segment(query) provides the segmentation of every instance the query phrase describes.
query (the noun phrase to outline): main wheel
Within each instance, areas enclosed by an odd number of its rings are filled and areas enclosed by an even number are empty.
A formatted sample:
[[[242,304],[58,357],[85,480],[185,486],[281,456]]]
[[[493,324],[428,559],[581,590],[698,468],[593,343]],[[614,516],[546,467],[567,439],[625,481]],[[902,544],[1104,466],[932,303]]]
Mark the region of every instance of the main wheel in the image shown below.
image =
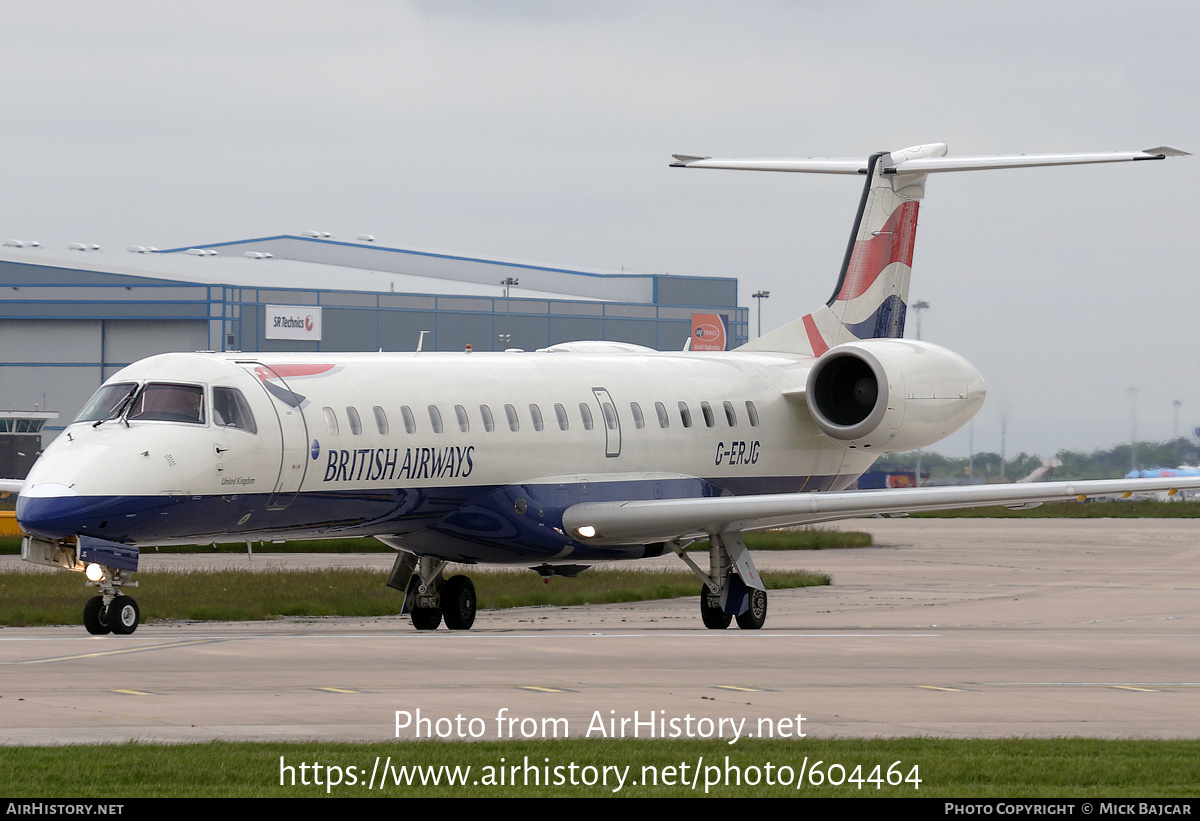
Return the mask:
[[[116,596],[110,605],[107,612],[107,621],[109,626],[114,634],[131,634],[137,629],[140,619],[140,611],[134,599],[126,596]]]
[[[706,586],[701,592],[700,603],[702,620],[706,628],[717,630],[728,628],[732,620],[732,616],[721,609],[718,601],[710,601],[710,594]]]
[[[469,630],[473,624],[476,614],[476,595],[473,583],[466,575],[456,575],[447,580],[441,592],[442,610],[446,625],[450,630]]]
[[[759,629],[764,625],[767,612],[767,596],[764,590],[752,589],[750,593],[750,602],[747,610],[735,618],[740,629],[753,630]]]
[[[414,628],[421,631],[427,631],[436,630],[441,623],[442,619],[442,611],[435,608],[417,608],[411,611],[411,617]]]
[[[83,611],[83,618],[84,626],[91,635],[102,635],[110,633],[112,629],[108,626],[103,601],[103,597],[98,595],[89,600],[86,604]]]

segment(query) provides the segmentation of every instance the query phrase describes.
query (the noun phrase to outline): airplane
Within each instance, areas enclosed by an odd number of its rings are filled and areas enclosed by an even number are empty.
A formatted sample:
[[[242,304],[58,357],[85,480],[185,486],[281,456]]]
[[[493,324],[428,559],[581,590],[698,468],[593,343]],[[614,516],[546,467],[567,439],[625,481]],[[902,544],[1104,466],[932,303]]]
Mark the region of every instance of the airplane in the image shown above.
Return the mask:
[[[544,576],[574,575],[594,563],[675,554],[701,579],[700,612],[705,628],[759,629],[767,618],[767,591],[741,536],[745,531],[825,522],[857,516],[983,505],[1034,506],[1046,500],[1200,487],[1200,479],[1183,477],[848,491],[880,454],[928,447],[964,425],[985,401],[984,379],[966,359],[933,343],[903,339],[917,215],[928,175],[946,172],[1163,159],[1188,153],[1168,146],[1121,153],[948,157],[945,144],[929,144],[853,159],[744,160],[675,155],[674,167],[860,175],[865,181],[846,255],[828,303],[730,352],[661,352],[632,344],[593,341],[498,353],[167,353],[136,362],[109,378],[22,480],[1,480],[0,490],[16,491],[24,560],[84,573],[99,592],[86,603],[82,620],[90,634],[131,634],[140,622],[140,609],[127,592],[143,546],[372,536],[398,551],[388,584],[404,593],[403,610],[418,630],[469,630],[476,616],[475,588],[467,575],[444,576],[448,563],[527,565]],[[683,550],[698,539],[709,539],[707,568]]]

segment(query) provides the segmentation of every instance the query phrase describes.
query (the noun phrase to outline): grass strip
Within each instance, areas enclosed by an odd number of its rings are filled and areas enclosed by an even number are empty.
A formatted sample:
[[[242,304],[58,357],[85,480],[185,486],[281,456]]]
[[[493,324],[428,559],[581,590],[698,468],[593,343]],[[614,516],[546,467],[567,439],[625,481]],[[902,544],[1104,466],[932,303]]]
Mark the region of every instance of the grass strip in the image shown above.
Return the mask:
[[[145,622],[157,620],[241,621],[270,619],[285,616],[336,616],[367,617],[399,615],[403,597],[386,585],[387,571],[336,568],[289,570],[236,570],[138,573],[141,586],[134,592]],[[701,583],[691,572],[593,569],[573,579],[556,578],[548,585],[534,572],[471,571],[480,610],[542,605],[561,606],[616,603],[699,595]],[[94,592],[84,586],[81,573],[14,571],[0,574],[0,625],[21,626],[80,623],[83,604]],[[828,575],[799,572],[770,573],[764,578],[768,588],[780,589],[830,584]]]
[[[0,796],[15,798],[254,797],[578,797],[793,796],[797,797],[1122,798],[1195,797],[1200,755],[1200,741],[1062,739],[743,739],[733,746],[721,740],[591,739],[491,742],[277,743],[214,743],[162,746],[142,744],[0,748]],[[464,783],[448,785],[451,774]],[[367,788],[373,771],[377,787]],[[618,773],[626,779],[618,791]]]

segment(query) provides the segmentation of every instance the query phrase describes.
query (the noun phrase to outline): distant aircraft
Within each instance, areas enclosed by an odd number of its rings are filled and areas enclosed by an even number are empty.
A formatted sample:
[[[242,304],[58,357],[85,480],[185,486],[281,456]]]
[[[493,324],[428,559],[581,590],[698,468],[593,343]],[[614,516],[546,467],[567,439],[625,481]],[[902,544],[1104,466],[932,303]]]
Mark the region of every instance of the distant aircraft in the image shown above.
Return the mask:
[[[0,489],[20,490],[17,509],[27,561],[85,572],[99,592],[83,609],[90,633],[132,633],[141,615],[125,591],[145,545],[373,536],[399,551],[389,584],[401,590],[416,629],[470,629],[476,613],[475,587],[465,575],[443,576],[447,563],[528,565],[543,575],[574,575],[593,562],[677,554],[703,582],[699,610],[707,628],[760,628],[766,619],[767,593],[741,536],[744,531],[874,514],[981,505],[1031,506],[1042,500],[1200,486],[1200,479],[1167,478],[846,492],[880,454],[929,446],[965,424],[984,402],[984,380],[967,360],[934,344],[902,339],[918,208],[928,174],[954,171],[1160,159],[1186,153],[1166,146],[1126,153],[947,158],[944,143],[851,159],[726,160],[676,155],[675,166],[863,175],[865,186],[834,293],[826,305],[731,352],[665,352],[612,342],[565,343],[534,352],[389,354],[179,353],[150,357],[113,375],[35,464],[25,482],[0,482]],[[705,568],[682,550],[702,537],[711,540]]]

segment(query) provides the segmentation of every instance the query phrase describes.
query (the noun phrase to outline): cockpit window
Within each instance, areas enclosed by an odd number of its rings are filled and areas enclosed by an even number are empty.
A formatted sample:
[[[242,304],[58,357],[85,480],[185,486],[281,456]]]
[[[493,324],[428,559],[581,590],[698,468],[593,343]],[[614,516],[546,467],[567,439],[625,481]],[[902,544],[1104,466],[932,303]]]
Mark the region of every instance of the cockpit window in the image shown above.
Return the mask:
[[[136,388],[136,383],[128,382],[120,382],[102,386],[93,396],[76,417],[74,422],[100,421],[112,418],[116,415],[125,401]]]
[[[134,398],[126,417],[130,421],[165,421],[203,424],[205,420],[203,397],[203,390],[200,386],[159,383],[148,383]]]
[[[213,420],[215,425],[240,429],[255,434],[257,430],[253,414],[249,405],[241,391],[235,388],[221,387],[213,387]]]

